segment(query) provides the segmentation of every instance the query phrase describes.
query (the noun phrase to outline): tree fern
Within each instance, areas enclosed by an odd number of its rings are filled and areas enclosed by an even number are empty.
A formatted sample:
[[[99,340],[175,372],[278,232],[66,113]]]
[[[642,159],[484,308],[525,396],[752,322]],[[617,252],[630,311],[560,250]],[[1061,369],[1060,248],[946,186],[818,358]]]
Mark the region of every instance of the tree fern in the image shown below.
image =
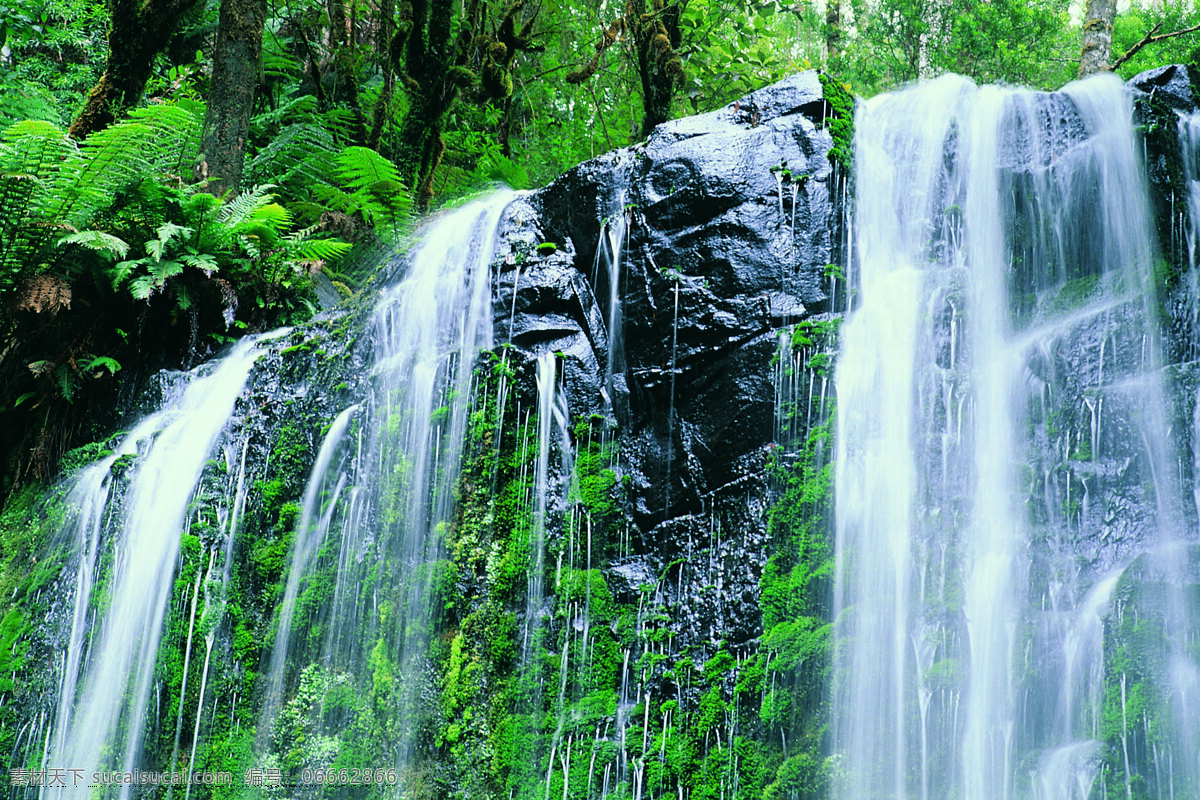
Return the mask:
[[[410,195],[400,180],[398,169],[390,161],[368,148],[352,146],[344,149],[337,156],[337,176],[340,186],[327,185],[314,187],[314,195],[332,210],[353,214],[361,214],[383,239],[394,242],[398,240],[410,217],[412,203]]]
[[[195,101],[184,101],[177,103],[161,103],[135,109],[130,112],[130,119],[146,126],[150,129],[154,146],[144,154],[149,168],[154,174],[181,177],[190,175],[199,147],[206,105]]]
[[[264,182],[268,180],[280,186],[294,186],[298,190],[302,190],[304,184],[329,184],[334,178],[331,166],[338,151],[332,134],[318,124],[306,121],[292,124],[285,127],[248,162],[245,174],[250,182]]]
[[[46,205],[41,211],[44,216],[81,228],[96,211],[110,203],[118,188],[140,179],[148,173],[156,145],[153,127],[137,121],[128,120],[91,135],[80,147],[79,157],[66,160],[56,179]]]
[[[38,208],[52,193],[52,188],[65,164],[79,157],[75,146],[60,128],[45,121],[22,121],[7,128],[0,142],[0,258],[0,288],[8,289],[17,283],[35,257],[40,243],[48,237],[47,224],[54,224],[38,213]]]
[[[268,184],[261,184],[251,188],[225,204],[216,215],[215,221],[223,225],[235,226],[250,219],[255,212],[273,201],[273,197],[270,192],[275,186]]]

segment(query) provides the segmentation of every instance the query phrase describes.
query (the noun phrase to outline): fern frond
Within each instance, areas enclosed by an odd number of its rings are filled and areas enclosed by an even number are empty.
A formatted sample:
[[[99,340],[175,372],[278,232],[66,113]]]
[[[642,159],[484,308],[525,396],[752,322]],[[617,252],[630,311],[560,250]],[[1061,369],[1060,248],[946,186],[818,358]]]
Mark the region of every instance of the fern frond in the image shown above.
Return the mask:
[[[184,284],[180,283],[175,283],[173,287],[177,307],[182,310],[190,309],[193,303],[190,292]]]
[[[168,279],[181,273],[184,267],[183,263],[177,260],[171,259],[164,259],[147,264],[150,275],[157,283],[159,287],[165,284]]]
[[[247,181],[262,182],[268,179],[279,185],[288,185],[296,179],[311,184],[327,184],[335,179],[332,166],[336,152],[336,147],[332,133],[318,125],[308,122],[291,124],[284,128],[248,162]],[[304,96],[305,104],[296,103],[296,109],[316,102],[311,96]]]
[[[81,363],[79,368],[81,372],[88,373],[102,368],[108,370],[109,374],[113,375],[121,369],[121,364],[111,357],[101,356],[95,356],[85,363]]]
[[[204,271],[206,275],[210,276],[219,269],[216,259],[211,253],[188,253],[180,256],[179,259],[187,265]]]
[[[343,184],[355,190],[373,187],[383,183],[400,184],[399,170],[388,160],[369,148],[356,146],[348,146],[337,155],[338,177]]]
[[[107,205],[118,189],[138,181],[150,171],[147,155],[154,155],[153,128],[139,122],[126,120],[89,136],[80,146],[80,158],[66,160],[51,189],[51,200],[43,212],[49,218],[62,220],[78,227],[85,227],[97,210]]]
[[[0,289],[16,285],[19,273],[40,263],[39,253],[49,244],[53,231],[50,225],[59,222],[58,218],[46,213],[46,207],[54,196],[52,188],[65,166],[74,165],[80,158],[77,148],[61,129],[51,123],[40,121],[22,121],[8,127],[0,138]]]
[[[101,231],[87,230],[61,237],[55,244],[59,247],[70,244],[75,244],[90,250],[110,255],[117,258],[124,258],[128,253],[130,245],[118,237]]]
[[[250,219],[255,212],[273,201],[270,191],[275,187],[271,184],[257,185],[228,202],[219,210],[216,216],[216,222],[226,225],[236,226]]]
[[[182,176],[185,172],[189,173],[198,151],[203,119],[203,106],[198,117],[194,106],[174,103],[159,103],[135,109],[130,112],[130,119],[151,129],[154,146],[146,154],[147,166],[156,173]]]
[[[324,207],[330,210],[347,213],[353,213],[356,209],[356,204],[351,195],[336,187],[327,185],[317,185],[312,188],[313,194]]]
[[[211,214],[222,205],[221,199],[205,192],[196,192],[183,203],[185,218],[191,221],[202,223]]]
[[[291,224],[291,213],[279,203],[270,203],[255,210],[249,217],[249,221],[259,223],[267,226],[278,232],[286,230]]]
[[[342,241],[326,239],[307,239],[294,245],[291,251],[297,259],[304,260],[336,261],[352,249],[352,245]]]
[[[317,98],[312,95],[301,95],[296,97],[286,99],[279,103],[277,107],[263,112],[253,117],[251,123],[252,127],[261,130],[280,125],[288,118],[308,118],[317,112]]]
[[[155,262],[161,262],[168,245],[176,238],[185,238],[191,235],[192,229],[168,222],[161,225],[156,231],[156,239],[147,241],[145,245],[147,251]]]
[[[148,300],[155,292],[159,288],[159,284],[151,276],[142,276],[132,281],[130,285],[130,290],[131,294],[135,299],[144,300]]]
[[[263,248],[273,248],[282,240],[277,230],[271,225],[258,221],[248,221],[233,227],[233,234],[241,239],[242,243],[256,256],[260,253]]]
[[[114,290],[119,289],[120,285],[132,274],[135,269],[143,263],[143,259],[129,260],[119,262],[108,271],[112,286]]]
[[[53,370],[53,378],[58,385],[62,396],[67,402],[72,402],[75,391],[75,382],[73,377],[66,364],[61,364]]]

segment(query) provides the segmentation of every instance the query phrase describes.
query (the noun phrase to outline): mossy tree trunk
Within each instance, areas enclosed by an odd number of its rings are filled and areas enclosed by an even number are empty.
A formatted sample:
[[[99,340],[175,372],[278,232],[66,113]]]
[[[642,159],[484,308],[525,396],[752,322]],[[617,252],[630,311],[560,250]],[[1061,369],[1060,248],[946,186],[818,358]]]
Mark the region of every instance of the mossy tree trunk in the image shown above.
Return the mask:
[[[371,127],[367,137],[366,146],[378,152],[383,137],[383,133],[390,116],[395,87],[395,70],[392,57],[385,57],[381,68],[383,84],[379,98],[373,110]],[[395,0],[380,0],[379,24],[376,34],[376,44],[380,53],[388,54],[395,31]]]
[[[641,131],[643,137],[648,136],[654,127],[671,119],[671,106],[675,91],[683,82],[682,66],[677,51],[681,40],[679,24],[684,4],[655,2],[653,12],[647,13],[644,9],[644,2],[639,2],[639,13],[629,17],[636,20],[636,44],[639,74],[643,92],[643,115]]]
[[[419,207],[426,209],[433,194],[432,181],[446,148],[442,138],[446,116],[460,95],[467,91],[475,102],[505,101],[513,92],[511,69],[519,51],[536,49],[531,43],[532,26],[536,15],[536,5],[528,0],[514,0],[498,18],[489,19],[486,1],[466,0],[456,26],[453,0],[411,0],[400,7],[400,23],[390,49],[393,67],[410,99],[410,107],[401,126],[396,160],[406,181],[414,188]]]
[[[1081,59],[1079,77],[1084,77],[1099,72],[1108,70],[1110,66],[1113,27],[1116,14],[1116,0],[1087,0],[1083,25]]]
[[[825,23],[826,57],[826,66],[831,66],[840,59],[841,51],[842,26],[841,17],[841,0],[827,0]]]
[[[633,52],[642,89],[643,111],[641,133],[644,138],[658,125],[670,119],[671,104],[675,93],[683,85],[684,75],[678,50],[681,43],[680,21],[688,0],[653,0],[648,8],[646,0],[627,0],[622,14],[605,29],[592,57],[584,66],[567,74],[565,80],[570,84],[581,84],[597,72],[602,54],[614,43],[623,38]]]
[[[463,84],[470,85],[473,75],[455,73],[458,81],[450,80],[452,68],[464,69],[471,32],[468,25],[463,24],[457,42],[452,42],[450,36],[453,7],[452,0],[415,0],[402,6],[400,30],[397,35],[402,41],[393,47],[393,54],[403,53],[403,63],[396,65],[410,97],[411,104],[402,124],[398,148],[398,164],[405,179],[415,191],[419,206],[426,207],[432,195],[432,178],[445,147],[441,137],[446,114],[456,99]]]
[[[358,44],[354,33],[357,27],[356,10],[353,4],[348,8],[344,0],[329,0],[330,37],[335,81],[332,101],[348,106],[353,114],[353,135],[355,144],[366,145],[369,136],[366,118],[359,95],[358,74]]]
[[[194,174],[195,180],[208,180],[207,191],[218,196],[231,191],[236,192],[240,186],[250,121],[258,80],[263,30],[267,7],[266,0],[221,0],[211,87],[199,154]]]
[[[195,4],[197,0],[110,0],[110,27],[108,37],[108,53],[104,73],[90,92],[84,106],[72,123],[68,133],[75,139],[82,139],[111,125],[121,112],[139,102],[153,73],[154,57],[165,48],[181,17]]]

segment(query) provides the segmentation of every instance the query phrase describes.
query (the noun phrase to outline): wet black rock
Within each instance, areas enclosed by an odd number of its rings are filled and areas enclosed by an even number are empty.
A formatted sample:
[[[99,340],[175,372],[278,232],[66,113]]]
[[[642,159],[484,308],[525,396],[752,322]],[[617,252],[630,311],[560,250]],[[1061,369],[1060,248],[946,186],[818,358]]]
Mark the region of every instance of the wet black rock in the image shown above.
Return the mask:
[[[765,551],[766,453],[773,427],[772,360],[778,349],[778,330],[816,313],[832,311],[825,266],[842,258],[841,183],[828,156],[834,141],[825,124],[833,112],[815,72],[806,72],[767,87],[716,111],[659,125],[645,142],[582,164],[509,208],[502,238],[508,244],[495,272],[495,337],[530,353],[560,352],[570,414],[604,414],[619,426],[622,501],[636,527],[634,551],[608,568],[608,579],[616,594],[632,594],[655,582],[679,614],[671,626],[700,641],[744,643],[758,635],[757,591]],[[611,284],[613,252],[620,251],[616,292]]]
[[[1148,70],[1138,74],[1128,82],[1129,86],[1178,111],[1193,111],[1196,107],[1196,85],[1199,74],[1193,65],[1174,64]]]

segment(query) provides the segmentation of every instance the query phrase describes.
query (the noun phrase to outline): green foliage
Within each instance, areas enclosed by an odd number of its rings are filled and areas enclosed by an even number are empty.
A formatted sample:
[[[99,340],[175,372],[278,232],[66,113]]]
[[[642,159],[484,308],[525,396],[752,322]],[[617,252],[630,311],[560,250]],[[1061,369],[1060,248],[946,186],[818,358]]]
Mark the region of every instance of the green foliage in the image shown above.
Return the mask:
[[[25,664],[25,655],[29,647],[29,643],[21,640],[30,626],[23,612],[19,607],[12,607],[0,621],[0,693],[12,692],[15,686],[13,676],[22,670]]]
[[[903,82],[953,72],[969,76],[979,82],[1006,81],[1028,85],[1056,87],[1075,77],[1080,45],[1079,34],[1068,25],[1066,4],[1057,0],[982,2],[978,0],[884,0],[865,19],[865,24],[849,42],[837,75],[850,81],[858,91],[869,94]]]
[[[1130,50],[1136,43],[1153,30],[1160,34],[1184,30],[1200,23],[1200,13],[1191,5],[1181,2],[1166,2],[1151,4],[1131,4],[1118,13],[1114,23],[1112,42],[1113,58],[1119,57]],[[1200,37],[1194,33],[1171,38],[1149,44],[1120,66],[1117,73],[1126,80],[1147,69],[1170,63],[1200,63]]]
[[[373,150],[363,147],[351,146],[342,150],[336,157],[337,168],[336,177],[341,187],[327,184],[314,187],[316,198],[330,209],[343,213],[360,215],[384,241],[397,243],[409,224],[412,202],[401,180],[396,166]]]

